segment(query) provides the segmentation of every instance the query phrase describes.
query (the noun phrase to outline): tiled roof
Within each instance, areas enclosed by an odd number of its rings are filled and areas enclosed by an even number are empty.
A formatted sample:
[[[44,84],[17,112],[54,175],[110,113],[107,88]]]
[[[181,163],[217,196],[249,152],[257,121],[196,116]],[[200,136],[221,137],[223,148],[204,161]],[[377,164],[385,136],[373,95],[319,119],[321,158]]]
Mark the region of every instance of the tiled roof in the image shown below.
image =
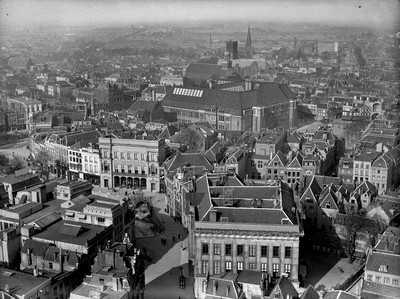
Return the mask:
[[[198,218],[195,220],[202,220],[206,215],[212,206],[209,190],[209,186],[207,177],[208,176],[204,175],[196,181],[196,189],[200,192],[204,192],[204,194],[199,205],[197,210],[198,212]]]
[[[256,285],[260,285],[260,280],[261,280],[263,276],[262,272],[258,271],[242,270],[237,278],[236,282],[243,284],[243,283]]]
[[[205,80],[210,79],[213,75],[222,76],[226,75],[226,72],[223,71],[221,65],[213,64],[208,64],[190,63],[187,68],[186,71],[186,75],[194,80]]]
[[[207,298],[211,297],[220,298],[230,298],[235,299],[242,298],[238,296],[241,294],[241,290],[235,282],[235,280],[231,280],[220,278],[215,277],[211,277],[207,285],[206,292],[206,294],[208,294]]]
[[[280,288],[281,298],[288,298],[293,297],[291,298],[296,298],[298,297],[298,293],[291,282],[287,277],[283,276],[281,276],[276,285],[275,288]]]
[[[32,254],[36,256],[44,257],[44,255],[46,251],[49,244],[37,241],[30,239],[26,239],[21,249],[21,252],[24,253],[28,253],[28,249],[30,249]]]
[[[395,299],[399,298],[399,288],[372,282],[368,281],[365,281],[363,285],[362,291],[361,294],[361,298],[370,299]],[[355,297],[351,297],[351,299],[357,298]]]
[[[400,255],[388,253],[373,251],[372,251],[370,255],[368,255],[366,263],[365,269],[371,271],[379,272],[381,266],[386,266],[386,268],[387,272],[382,272],[382,275],[386,274],[391,275],[400,276]]]
[[[320,298],[319,294],[312,285],[309,285],[306,289],[302,294],[300,297],[300,299],[318,299]]]
[[[357,296],[341,290],[328,290],[323,297],[325,299],[356,299],[357,297]],[[362,298],[364,298],[363,296]]]
[[[400,228],[394,227],[388,227],[385,231],[381,238],[379,240],[375,247],[376,250],[394,253],[400,244]]]
[[[165,164],[165,168],[168,172],[177,169],[178,167],[189,166],[203,166],[208,169],[210,170],[213,168],[204,155],[197,153],[177,153],[172,159],[165,161],[164,166]]]
[[[230,189],[231,193],[231,198],[243,199],[247,198],[249,199],[253,198],[260,199],[271,199],[275,198],[279,187],[275,186],[241,186],[237,187],[211,187],[210,192],[219,194],[223,194],[224,190]]]

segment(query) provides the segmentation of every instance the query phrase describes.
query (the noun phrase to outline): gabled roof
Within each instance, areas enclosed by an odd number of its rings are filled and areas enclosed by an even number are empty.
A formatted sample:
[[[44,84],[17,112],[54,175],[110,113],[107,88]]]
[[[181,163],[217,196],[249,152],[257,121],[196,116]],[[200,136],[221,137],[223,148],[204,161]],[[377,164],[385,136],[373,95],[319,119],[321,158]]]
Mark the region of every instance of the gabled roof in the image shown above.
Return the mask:
[[[221,159],[226,149],[225,145],[219,141],[218,141],[214,143],[204,154],[210,163],[218,163]]]
[[[315,203],[318,203],[318,199],[322,189],[314,175],[311,180],[308,184],[304,192],[301,197],[302,198],[307,196],[308,195],[312,196],[314,200]]]
[[[338,199],[333,189],[329,186],[327,187],[325,187],[322,191],[319,198],[319,207],[324,208],[336,210],[339,210],[338,203]],[[325,205],[330,204],[330,208],[325,207],[327,206]]]
[[[280,292],[281,296],[280,298],[286,298],[291,297],[296,298],[298,297],[298,293],[291,282],[288,278],[282,275],[279,279],[276,285],[275,285],[274,289],[278,288]],[[273,289],[271,292],[271,293],[275,293]]]
[[[236,283],[234,279],[230,279],[214,277],[211,277],[207,285],[206,292],[209,296],[206,295],[207,297],[212,296],[218,298],[226,298],[239,299],[242,292],[240,288]]]
[[[279,162],[281,165],[282,166],[286,166],[287,160],[285,155],[279,150],[278,150],[271,160],[268,162],[268,166],[272,166],[273,164],[271,163],[275,162]]]
[[[171,159],[167,160],[164,162],[164,166],[167,172],[173,171],[179,167],[188,166],[203,166],[210,171],[213,167],[204,155],[199,153],[183,153],[177,152]]]
[[[319,294],[312,285],[309,285],[306,289],[302,294],[300,297],[300,299],[318,299],[320,298]]]
[[[300,152],[297,152],[293,158],[292,161],[290,161],[286,167],[289,168],[302,168],[303,157]]]
[[[367,192],[372,195],[377,194],[378,190],[375,185],[368,181],[363,181],[353,192],[353,193],[357,193],[362,194]]]

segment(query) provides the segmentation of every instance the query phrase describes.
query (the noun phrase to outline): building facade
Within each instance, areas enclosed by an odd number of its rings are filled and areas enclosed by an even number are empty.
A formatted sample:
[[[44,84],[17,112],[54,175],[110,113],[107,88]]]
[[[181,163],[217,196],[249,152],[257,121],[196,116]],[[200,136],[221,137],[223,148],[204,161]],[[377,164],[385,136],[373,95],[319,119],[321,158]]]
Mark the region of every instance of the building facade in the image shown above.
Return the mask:
[[[99,138],[99,149],[102,159],[100,179],[100,185],[104,188],[112,188],[121,186],[125,186],[155,192],[160,190],[160,165],[165,161],[165,139],[153,140],[106,138]]]

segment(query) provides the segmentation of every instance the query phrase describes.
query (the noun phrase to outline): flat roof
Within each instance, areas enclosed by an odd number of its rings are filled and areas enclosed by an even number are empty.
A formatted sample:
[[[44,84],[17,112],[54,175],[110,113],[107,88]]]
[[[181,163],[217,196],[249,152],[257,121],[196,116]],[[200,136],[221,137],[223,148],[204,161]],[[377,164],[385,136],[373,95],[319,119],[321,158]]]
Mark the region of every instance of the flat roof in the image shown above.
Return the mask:
[[[51,280],[51,278],[41,277],[35,277],[33,274],[1,268],[0,271],[0,279],[3,288],[6,283],[10,287],[11,293],[19,296],[23,296],[33,290],[37,287],[46,282]]]
[[[76,245],[83,246],[85,245],[87,241],[92,239],[98,234],[104,231],[108,227],[104,226],[96,225],[73,221],[61,220],[48,227],[43,231],[36,234],[32,236],[32,239],[41,240],[48,240],[74,244]],[[60,234],[59,232],[61,228],[64,224],[68,224],[74,226],[78,226],[82,227],[82,232],[77,236],[69,236]]]
[[[34,177],[39,177],[39,175],[37,174],[33,174],[34,173],[30,174],[23,175],[16,177],[15,174],[9,175],[1,178],[3,183],[14,184],[20,182],[25,181]]]

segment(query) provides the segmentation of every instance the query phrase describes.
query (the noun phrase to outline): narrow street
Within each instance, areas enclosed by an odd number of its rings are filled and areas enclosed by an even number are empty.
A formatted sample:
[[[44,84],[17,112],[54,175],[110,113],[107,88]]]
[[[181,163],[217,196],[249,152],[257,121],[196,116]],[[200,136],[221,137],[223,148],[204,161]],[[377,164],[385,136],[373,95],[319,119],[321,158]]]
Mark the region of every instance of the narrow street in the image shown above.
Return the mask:
[[[159,219],[165,223],[165,231],[158,236],[146,238],[136,239],[137,247],[141,249],[145,248],[145,251],[150,258],[146,263],[145,277],[146,281],[146,285],[145,298],[156,299],[162,298],[169,299],[175,299],[179,298],[184,299],[194,298],[193,287],[193,277],[188,277],[188,260],[187,235],[184,228],[173,220],[164,210],[164,194],[160,193],[154,193],[146,192],[145,196],[150,196],[155,210]],[[182,272],[186,279],[186,288],[182,289],[179,286],[180,266],[183,267]],[[166,239],[166,244],[162,245],[162,239]],[[175,242],[173,239],[175,236]]]

